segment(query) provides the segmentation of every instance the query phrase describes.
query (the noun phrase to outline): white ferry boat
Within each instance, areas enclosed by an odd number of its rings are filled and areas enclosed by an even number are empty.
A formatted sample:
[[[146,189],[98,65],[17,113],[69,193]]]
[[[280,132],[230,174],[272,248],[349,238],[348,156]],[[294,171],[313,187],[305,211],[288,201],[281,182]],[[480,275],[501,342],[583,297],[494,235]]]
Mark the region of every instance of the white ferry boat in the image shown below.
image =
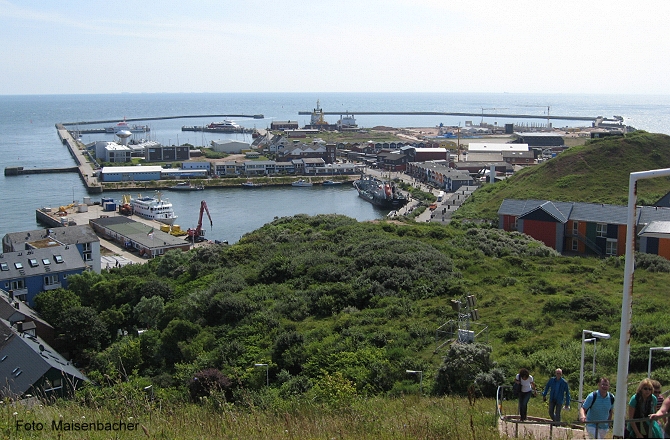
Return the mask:
[[[133,211],[133,213],[147,219],[154,220],[167,224],[172,225],[177,218],[174,212],[172,204],[166,200],[162,200],[160,191],[153,197],[149,196],[142,197],[142,196],[131,200],[131,204]]]

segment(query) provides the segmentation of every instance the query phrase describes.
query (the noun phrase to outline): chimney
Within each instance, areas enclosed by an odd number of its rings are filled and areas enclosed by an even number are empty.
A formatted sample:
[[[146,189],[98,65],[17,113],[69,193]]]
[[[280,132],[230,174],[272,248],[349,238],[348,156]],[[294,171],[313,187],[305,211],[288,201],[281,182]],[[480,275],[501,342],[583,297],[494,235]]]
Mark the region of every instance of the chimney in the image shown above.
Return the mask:
[[[17,329],[19,332],[23,332],[23,323],[24,322],[20,321],[16,323],[17,327]]]
[[[14,305],[14,308],[18,310],[19,308],[19,302],[17,301],[15,301],[13,305]]]
[[[13,290],[9,290],[8,293],[11,301],[12,300],[14,299],[14,294]]]

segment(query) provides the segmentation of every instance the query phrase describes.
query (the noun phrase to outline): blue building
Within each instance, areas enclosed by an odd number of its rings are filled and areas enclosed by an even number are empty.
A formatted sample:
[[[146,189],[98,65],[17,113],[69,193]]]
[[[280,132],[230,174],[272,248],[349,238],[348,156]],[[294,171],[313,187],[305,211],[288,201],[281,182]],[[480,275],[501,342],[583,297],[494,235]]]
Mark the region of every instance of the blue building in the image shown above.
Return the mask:
[[[67,288],[67,279],[70,275],[81,274],[88,268],[76,246],[68,245],[39,249],[25,250],[13,252],[7,252],[0,254],[0,288],[9,292],[14,299],[25,302],[32,307],[34,303],[35,296],[42,292],[59,288]]]

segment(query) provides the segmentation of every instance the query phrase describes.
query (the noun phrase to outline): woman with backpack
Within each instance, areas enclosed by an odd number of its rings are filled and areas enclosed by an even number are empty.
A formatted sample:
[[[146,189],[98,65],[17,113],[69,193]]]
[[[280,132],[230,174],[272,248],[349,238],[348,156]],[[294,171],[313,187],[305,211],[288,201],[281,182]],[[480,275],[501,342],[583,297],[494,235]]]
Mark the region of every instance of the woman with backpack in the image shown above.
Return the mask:
[[[653,385],[651,380],[647,378],[642,380],[638,386],[636,394],[631,397],[628,408],[628,419],[636,419],[647,418],[656,412],[657,399],[653,394]],[[625,438],[664,438],[659,425],[650,420],[645,421],[629,422],[627,426]]]

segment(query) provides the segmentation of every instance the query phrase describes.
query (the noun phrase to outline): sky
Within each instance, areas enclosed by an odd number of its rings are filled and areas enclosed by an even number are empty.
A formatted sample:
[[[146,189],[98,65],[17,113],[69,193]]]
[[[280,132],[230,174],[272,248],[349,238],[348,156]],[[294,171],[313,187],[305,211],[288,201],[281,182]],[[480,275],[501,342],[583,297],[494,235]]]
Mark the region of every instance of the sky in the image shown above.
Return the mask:
[[[0,95],[49,94],[237,92],[440,92],[670,94],[670,34],[667,30],[670,0],[553,0],[224,0],[119,0],[114,2],[97,0],[0,0]]]

